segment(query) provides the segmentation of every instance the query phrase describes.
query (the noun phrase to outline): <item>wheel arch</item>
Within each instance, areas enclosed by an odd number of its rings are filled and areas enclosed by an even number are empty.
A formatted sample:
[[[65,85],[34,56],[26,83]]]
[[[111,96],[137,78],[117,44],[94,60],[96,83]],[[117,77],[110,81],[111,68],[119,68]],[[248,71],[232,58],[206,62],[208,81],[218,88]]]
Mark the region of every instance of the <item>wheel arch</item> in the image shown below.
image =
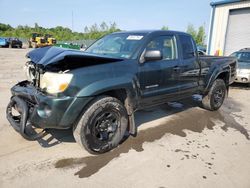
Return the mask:
[[[129,131],[131,135],[136,135],[137,132],[134,120],[134,110],[136,109],[137,105],[137,97],[138,99],[137,89],[135,81],[127,78],[118,78],[120,79],[115,79],[115,83],[113,79],[105,80],[95,83],[94,83],[87,87],[82,89],[78,94],[77,96],[80,97],[89,96],[93,97],[93,99],[89,101],[87,105],[84,106],[80,117],[84,112],[95,99],[100,96],[110,96],[116,98],[122,102],[122,103],[125,107],[127,111],[129,119],[128,131]]]
[[[213,84],[216,79],[220,79],[224,80],[227,90],[228,92],[229,86],[230,74],[230,70],[226,69],[226,70],[216,72],[218,73],[213,75],[215,76],[212,75],[210,79],[204,92],[205,96],[208,93],[211,88]]]
[[[113,97],[118,99],[125,107],[127,111],[128,115],[128,122],[129,120],[128,129],[129,133],[134,136],[137,134],[137,130],[134,119],[134,111],[136,107],[136,98],[135,93],[131,92],[132,91],[126,88],[116,88],[114,89],[108,90],[104,92],[98,94],[97,96],[101,96],[104,95]],[[94,98],[93,100],[95,100]],[[90,102],[91,104],[91,101]]]

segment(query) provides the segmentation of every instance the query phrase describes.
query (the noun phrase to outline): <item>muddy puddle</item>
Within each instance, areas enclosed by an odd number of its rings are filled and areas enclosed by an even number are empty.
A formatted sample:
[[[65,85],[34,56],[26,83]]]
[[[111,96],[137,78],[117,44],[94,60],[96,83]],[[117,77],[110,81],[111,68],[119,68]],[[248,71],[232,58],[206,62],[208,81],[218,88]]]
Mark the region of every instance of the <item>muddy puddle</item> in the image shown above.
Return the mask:
[[[215,126],[214,122],[218,120],[225,123],[222,128],[226,132],[228,128],[232,128],[241,133],[245,138],[249,140],[249,135],[247,131],[243,126],[236,122],[230,114],[234,112],[239,112],[240,110],[239,104],[237,104],[231,100],[228,99],[221,110],[213,112],[204,110],[197,108],[190,108],[186,110],[184,107],[167,107],[161,106],[161,110],[166,112],[165,114],[169,115],[169,110],[172,110],[172,114],[175,114],[173,119],[169,120],[154,127],[139,131],[137,137],[130,137],[126,140],[117,148],[107,153],[95,156],[89,156],[81,158],[72,158],[62,159],[56,162],[55,165],[56,168],[69,168],[80,165],[83,167],[74,174],[82,178],[89,177],[97,172],[106,165],[113,159],[119,157],[120,154],[129,152],[129,150],[133,149],[139,152],[143,151],[143,144],[149,142],[153,142],[161,138],[167,134],[177,135],[183,137],[187,136],[184,130],[200,133],[206,128],[211,130]],[[141,113],[139,119],[143,119],[143,117],[148,117],[144,119],[146,119],[151,116],[155,117],[155,113],[158,111],[150,111],[152,110]],[[138,122],[136,123],[139,125],[146,121]],[[176,152],[180,152],[177,149]]]

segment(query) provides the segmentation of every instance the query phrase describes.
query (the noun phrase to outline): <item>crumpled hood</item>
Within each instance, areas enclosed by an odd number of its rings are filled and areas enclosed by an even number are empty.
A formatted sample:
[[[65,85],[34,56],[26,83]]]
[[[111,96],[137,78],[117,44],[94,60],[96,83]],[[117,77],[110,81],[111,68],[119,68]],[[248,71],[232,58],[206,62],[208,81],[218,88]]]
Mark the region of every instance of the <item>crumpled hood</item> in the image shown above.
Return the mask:
[[[106,56],[102,56],[88,53],[76,50],[68,49],[57,47],[53,47],[49,46],[51,47],[45,47],[37,49],[31,51],[26,55],[34,64],[41,65],[42,68],[55,67],[65,69],[71,69],[81,67],[94,65],[99,64],[110,63],[125,60],[123,59],[115,58]]]

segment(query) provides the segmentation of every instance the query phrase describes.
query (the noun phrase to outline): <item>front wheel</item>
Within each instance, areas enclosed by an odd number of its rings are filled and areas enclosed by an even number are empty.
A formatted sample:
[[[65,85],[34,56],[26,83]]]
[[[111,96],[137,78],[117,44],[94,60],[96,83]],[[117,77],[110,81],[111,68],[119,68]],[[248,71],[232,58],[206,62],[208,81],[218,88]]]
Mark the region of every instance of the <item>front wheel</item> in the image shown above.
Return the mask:
[[[79,122],[76,126],[73,131],[75,140],[89,152],[93,154],[97,154],[106,152],[116,147],[120,142],[124,136],[127,129],[128,121],[128,117],[127,112],[123,104],[117,99],[112,97],[106,96],[100,96],[92,102],[83,114]]]
[[[206,96],[203,97],[202,102],[203,108],[208,109],[206,110],[214,111],[219,109],[223,103],[227,92],[227,89],[224,80],[220,79],[216,79],[213,84],[209,92]]]

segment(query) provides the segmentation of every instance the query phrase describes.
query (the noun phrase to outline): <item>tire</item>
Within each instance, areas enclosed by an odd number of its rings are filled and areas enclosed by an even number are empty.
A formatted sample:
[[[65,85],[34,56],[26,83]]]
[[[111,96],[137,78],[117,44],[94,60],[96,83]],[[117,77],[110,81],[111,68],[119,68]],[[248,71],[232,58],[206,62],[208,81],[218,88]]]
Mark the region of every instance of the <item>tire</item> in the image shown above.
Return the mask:
[[[208,110],[213,111],[218,110],[221,106],[223,103],[227,93],[227,89],[224,80],[220,79],[216,79],[213,84],[208,94],[207,95],[203,97],[202,102],[202,107]]]
[[[37,43],[36,42],[32,42],[32,48],[37,48]]]
[[[73,132],[74,137],[77,143],[78,143],[83,147],[90,153],[95,154],[100,154],[109,151],[118,146],[124,135],[127,129],[128,123],[128,117],[127,112],[123,104],[117,99],[112,97],[106,96],[100,96],[95,99],[87,108],[84,112],[78,124],[74,127]]]
[[[28,48],[32,48],[32,42],[30,41],[28,41]]]

